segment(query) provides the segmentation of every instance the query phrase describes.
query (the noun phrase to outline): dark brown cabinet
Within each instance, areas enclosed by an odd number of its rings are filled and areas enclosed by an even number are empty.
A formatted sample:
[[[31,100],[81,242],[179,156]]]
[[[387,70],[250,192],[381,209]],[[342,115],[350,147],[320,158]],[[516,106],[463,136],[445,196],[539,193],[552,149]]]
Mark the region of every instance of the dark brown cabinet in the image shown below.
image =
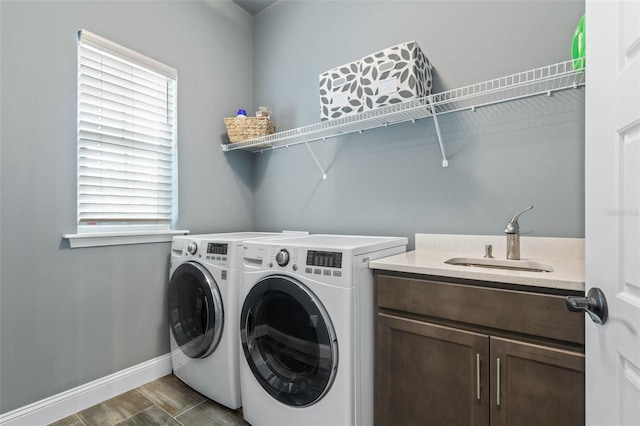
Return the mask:
[[[488,364],[489,340],[486,335],[479,334],[405,318],[379,314],[376,359],[376,400],[375,425],[489,425],[489,374],[480,374],[478,363],[485,369]]]
[[[491,425],[573,425],[577,426],[585,424],[584,385],[584,354],[499,338],[490,337],[491,370],[490,380],[495,377],[492,381],[491,418]]]
[[[471,282],[446,282],[434,277],[428,279],[376,271],[376,287],[377,323],[375,373],[375,425],[584,425],[584,317],[569,313],[564,306],[564,295],[479,286]],[[512,303],[521,303],[520,309],[513,309]]]

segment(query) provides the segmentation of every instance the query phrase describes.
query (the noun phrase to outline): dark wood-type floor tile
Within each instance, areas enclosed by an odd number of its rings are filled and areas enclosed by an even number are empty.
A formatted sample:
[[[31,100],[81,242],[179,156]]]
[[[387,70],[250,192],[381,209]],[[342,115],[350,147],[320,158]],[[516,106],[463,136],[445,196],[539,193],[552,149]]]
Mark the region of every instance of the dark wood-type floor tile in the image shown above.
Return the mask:
[[[170,374],[157,380],[142,386],[138,388],[142,394],[169,414],[170,416],[175,417],[208,399],[187,386],[174,375]]]
[[[249,426],[243,419],[242,410],[232,410],[206,398],[186,385],[172,373],[166,376],[79,412],[49,425],[50,426],[148,426],[167,425],[165,426]]]
[[[98,426],[113,425],[134,415],[152,406],[152,402],[136,389],[130,391],[77,413],[78,416],[86,426]]]
[[[216,426],[246,426],[249,424],[244,421],[241,411],[235,411],[209,400],[207,400],[175,418],[183,425],[188,426],[215,425]]]
[[[49,424],[49,426],[84,426],[84,424],[76,414],[72,415],[64,418],[53,423]]]
[[[160,408],[155,405],[117,424],[119,426],[180,426],[180,424]]]

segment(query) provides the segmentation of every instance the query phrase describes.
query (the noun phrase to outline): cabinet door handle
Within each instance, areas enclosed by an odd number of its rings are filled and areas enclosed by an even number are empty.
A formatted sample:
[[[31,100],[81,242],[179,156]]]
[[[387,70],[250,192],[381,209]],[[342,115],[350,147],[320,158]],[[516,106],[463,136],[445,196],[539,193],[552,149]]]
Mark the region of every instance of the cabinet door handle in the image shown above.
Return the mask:
[[[478,353],[476,357],[476,370],[477,390],[477,401],[481,399],[480,391],[481,393],[480,386],[480,354]]]
[[[500,388],[501,372],[500,374],[501,364],[500,358],[497,358],[497,363],[496,367],[497,373],[497,389],[496,396],[497,406],[501,406],[500,395],[501,393]]]

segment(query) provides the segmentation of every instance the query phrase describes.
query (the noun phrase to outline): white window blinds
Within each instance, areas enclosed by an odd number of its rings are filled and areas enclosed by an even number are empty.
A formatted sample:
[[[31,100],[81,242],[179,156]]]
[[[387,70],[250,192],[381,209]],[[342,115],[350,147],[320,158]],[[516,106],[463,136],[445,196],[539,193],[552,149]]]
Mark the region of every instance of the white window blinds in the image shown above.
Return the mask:
[[[78,189],[77,210],[78,232],[97,232],[115,226],[114,230],[131,229],[170,229],[177,216],[177,132],[176,107],[177,75],[174,69],[84,30],[78,30],[78,66],[77,163]]]

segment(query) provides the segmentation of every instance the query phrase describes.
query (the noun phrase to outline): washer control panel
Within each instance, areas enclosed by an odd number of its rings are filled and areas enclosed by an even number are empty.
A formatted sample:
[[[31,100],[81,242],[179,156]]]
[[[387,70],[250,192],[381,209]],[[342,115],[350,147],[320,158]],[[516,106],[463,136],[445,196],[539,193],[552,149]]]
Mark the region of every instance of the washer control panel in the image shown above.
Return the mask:
[[[268,250],[269,256],[265,263],[268,268],[276,268],[278,267],[295,271],[298,269],[299,257],[300,257],[299,253],[300,249],[295,247],[290,247],[286,248],[281,246],[271,246]]]
[[[307,251],[306,266],[314,266],[334,268],[340,269],[342,266],[342,252],[333,252],[310,250]]]
[[[327,276],[342,277],[342,258],[343,254],[339,252],[320,251],[314,250],[307,250],[306,264],[304,272],[308,274]]]
[[[276,259],[275,257],[276,262],[279,266],[284,267],[289,263],[290,257],[289,253],[287,249],[281,249],[276,255]]]
[[[302,249],[295,247],[285,248],[273,246],[271,249],[270,258],[266,263],[266,267],[270,269],[279,267],[292,270],[294,272],[299,270],[305,274],[316,275],[327,277],[342,277],[343,259],[343,253],[335,251],[309,250]]]

